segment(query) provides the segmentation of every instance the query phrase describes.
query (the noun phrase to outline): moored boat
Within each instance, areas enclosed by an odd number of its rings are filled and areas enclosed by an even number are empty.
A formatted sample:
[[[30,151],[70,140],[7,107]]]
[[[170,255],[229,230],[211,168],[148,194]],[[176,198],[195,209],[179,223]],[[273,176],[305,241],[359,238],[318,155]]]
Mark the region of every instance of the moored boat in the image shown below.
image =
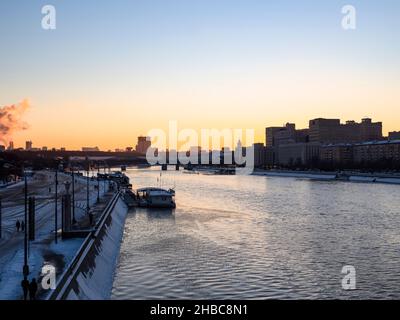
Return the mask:
[[[138,201],[138,205],[142,207],[159,208],[176,208],[175,198],[175,190],[171,189],[167,190],[166,189],[150,187],[151,188],[143,188],[136,190],[136,196]]]

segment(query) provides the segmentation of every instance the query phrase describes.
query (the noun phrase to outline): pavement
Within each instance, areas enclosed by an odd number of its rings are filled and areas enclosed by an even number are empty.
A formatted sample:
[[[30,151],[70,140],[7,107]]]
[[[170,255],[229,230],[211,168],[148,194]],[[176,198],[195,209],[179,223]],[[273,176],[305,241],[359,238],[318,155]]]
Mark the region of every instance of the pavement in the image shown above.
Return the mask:
[[[36,240],[29,242],[29,260],[30,272],[29,279],[36,278],[40,282],[42,265],[47,264],[55,265],[57,275],[61,274],[64,268],[72,259],[82,243],[84,239],[75,239],[63,240],[59,237],[57,245],[54,241],[54,216],[55,208],[54,204],[55,194],[54,172],[46,171],[40,171],[28,179],[28,190],[29,196],[36,196]],[[3,234],[0,240],[0,299],[11,300],[22,298],[22,291],[20,285],[22,278],[22,267],[24,259],[24,233],[16,230],[15,224],[18,218],[21,222],[24,218],[24,183],[21,182],[0,190],[0,195],[3,204],[2,217]],[[75,176],[75,213],[79,228],[89,228],[89,222],[86,212],[86,177]],[[109,186],[100,181],[100,202],[97,203],[97,180],[90,180],[90,206],[96,220],[97,219],[113,194],[106,192]],[[64,182],[71,181],[71,175],[59,173],[58,202],[59,222],[58,229],[61,228],[61,196],[65,193]],[[46,293],[39,291],[39,297]]]

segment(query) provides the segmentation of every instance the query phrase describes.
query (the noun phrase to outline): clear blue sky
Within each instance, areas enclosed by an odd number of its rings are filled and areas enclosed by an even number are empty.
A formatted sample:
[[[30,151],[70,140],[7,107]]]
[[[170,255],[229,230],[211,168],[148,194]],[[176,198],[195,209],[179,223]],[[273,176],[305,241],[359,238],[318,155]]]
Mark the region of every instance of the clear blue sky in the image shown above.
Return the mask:
[[[166,125],[166,121],[175,119],[187,126],[207,127],[207,118],[214,128],[222,119],[224,128],[231,123],[237,127],[240,119],[246,127],[253,126],[262,132],[265,125],[279,125],[286,121],[293,121],[304,127],[308,118],[319,116],[353,117],[357,120],[366,115],[380,118],[392,129],[400,127],[399,96],[393,95],[398,91],[400,68],[400,0],[335,1],[285,0],[154,0],[76,1],[1,0],[0,5],[0,106],[13,103],[28,97],[34,106],[28,117],[31,127],[29,134],[41,144],[54,144],[57,138],[64,144],[59,115],[63,116],[66,130],[72,128],[73,116],[92,117],[95,112],[105,113],[110,109],[116,112],[113,116],[98,120],[100,126],[110,119],[117,121],[130,121],[139,123],[129,139],[153,127]],[[341,28],[341,9],[346,3],[357,7],[357,30],[344,32]],[[41,6],[53,4],[57,10],[57,31],[45,31],[41,29]],[[210,120],[197,110],[214,111],[220,109],[220,119]],[[294,101],[283,97],[287,78],[291,79],[287,86],[288,91],[294,90]],[[58,125],[44,127],[43,114],[50,121],[58,121]],[[348,99],[349,93],[343,94],[351,84],[355,84],[355,94]],[[153,109],[156,116],[139,115],[143,109]],[[86,134],[87,138],[82,144],[96,144],[96,138]],[[339,98],[331,104],[324,98],[329,94]],[[324,90],[317,99],[313,90],[320,91],[319,84]],[[264,92],[278,83],[269,96]],[[360,107],[365,101],[371,101],[371,105],[365,105],[365,110]],[[111,137],[122,140],[122,132]],[[293,89],[297,81],[300,86],[299,92]],[[367,93],[379,86],[372,97]],[[388,100],[378,106],[381,96]],[[233,119],[223,119],[229,111]],[[54,140],[45,139],[50,134]],[[342,105],[349,100],[351,105]]]

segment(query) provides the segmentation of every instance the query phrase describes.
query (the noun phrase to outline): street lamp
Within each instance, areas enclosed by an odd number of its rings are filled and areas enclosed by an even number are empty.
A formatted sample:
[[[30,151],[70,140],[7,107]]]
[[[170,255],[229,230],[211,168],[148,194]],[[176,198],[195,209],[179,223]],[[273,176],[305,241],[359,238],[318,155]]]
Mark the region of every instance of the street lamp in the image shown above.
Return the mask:
[[[99,178],[100,171],[100,167],[98,162],[97,165],[97,170],[98,168],[97,172],[98,170],[97,175],[97,202],[100,202],[100,176]]]
[[[88,157],[87,159],[87,189],[86,200],[87,204],[86,209],[88,216],[89,214],[90,209],[89,204],[89,175],[90,165]]]
[[[0,240],[2,237],[2,200],[0,197]]]
[[[24,259],[23,272],[24,280],[29,275],[28,256],[28,236],[27,232],[28,224],[28,190],[27,175],[24,167],[21,169],[23,170],[24,178],[24,199],[25,203],[24,210],[24,225],[25,223],[24,232]]]
[[[75,215],[75,181],[74,172],[74,168],[72,165],[72,210],[73,220],[73,224],[77,223],[76,222]]]
[[[55,176],[55,241],[56,245],[58,240],[57,241],[58,217],[58,210],[57,206],[58,198],[58,162],[56,163]]]

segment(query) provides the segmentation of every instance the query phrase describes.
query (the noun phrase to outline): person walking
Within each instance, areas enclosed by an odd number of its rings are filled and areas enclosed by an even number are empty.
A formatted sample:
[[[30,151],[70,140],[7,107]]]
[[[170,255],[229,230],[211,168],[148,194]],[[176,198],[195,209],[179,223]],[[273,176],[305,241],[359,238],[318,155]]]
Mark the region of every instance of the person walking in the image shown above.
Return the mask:
[[[36,294],[38,287],[37,283],[35,278],[34,277],[29,285],[29,294],[30,300],[36,300]]]
[[[23,294],[24,300],[28,300],[27,299],[29,288],[29,284],[30,286],[29,282],[25,276],[24,278],[21,282],[21,286],[23,290]]]
[[[21,225],[19,220],[16,221],[16,226],[17,232],[19,232]]]

